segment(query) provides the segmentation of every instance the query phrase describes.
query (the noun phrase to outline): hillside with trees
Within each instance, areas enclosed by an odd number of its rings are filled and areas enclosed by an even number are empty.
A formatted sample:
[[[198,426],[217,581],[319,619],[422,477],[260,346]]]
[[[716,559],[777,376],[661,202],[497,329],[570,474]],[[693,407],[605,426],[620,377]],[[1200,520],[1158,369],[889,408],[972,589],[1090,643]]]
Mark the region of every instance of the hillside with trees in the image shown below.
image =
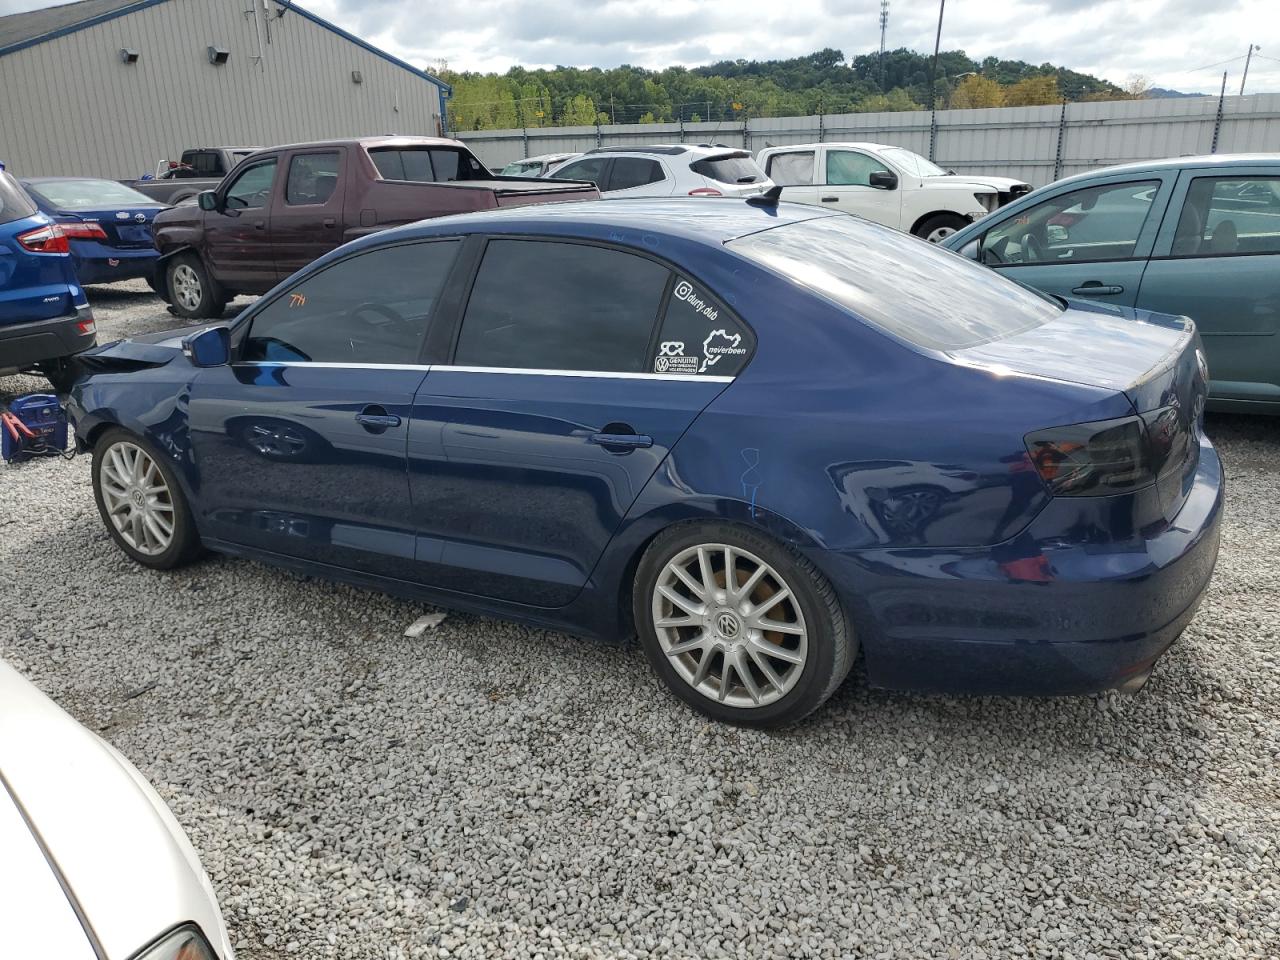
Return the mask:
[[[803,57],[781,60],[734,60],[691,68],[671,67],[657,71],[626,65],[610,69],[566,67],[532,70],[514,66],[503,75],[451,71],[443,64],[437,73],[455,88],[449,108],[452,128],[462,130],[666,121],[740,121],[746,118],[926,109],[930,101],[931,56],[903,49],[862,55],[847,60],[841,51],[828,48]],[[1039,65],[990,57],[978,62],[960,50],[940,53],[935,92],[938,106],[957,108],[1046,104],[1069,100],[1128,99],[1145,94],[1141,77],[1124,89],[1101,79],[1047,63]]]

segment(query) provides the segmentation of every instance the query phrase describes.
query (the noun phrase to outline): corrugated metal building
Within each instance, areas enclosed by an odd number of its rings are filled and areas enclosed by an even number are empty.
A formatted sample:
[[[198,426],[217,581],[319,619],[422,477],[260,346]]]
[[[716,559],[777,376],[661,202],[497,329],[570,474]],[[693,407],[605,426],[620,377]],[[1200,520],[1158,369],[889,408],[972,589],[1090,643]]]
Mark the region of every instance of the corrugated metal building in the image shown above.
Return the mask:
[[[266,146],[319,139],[392,133],[436,135],[441,129],[449,87],[442,81],[382,51],[287,0],[86,0],[0,18],[0,159],[17,175],[90,175],[125,179],[154,171],[159,160],[175,159],[184,148],[241,144]]]

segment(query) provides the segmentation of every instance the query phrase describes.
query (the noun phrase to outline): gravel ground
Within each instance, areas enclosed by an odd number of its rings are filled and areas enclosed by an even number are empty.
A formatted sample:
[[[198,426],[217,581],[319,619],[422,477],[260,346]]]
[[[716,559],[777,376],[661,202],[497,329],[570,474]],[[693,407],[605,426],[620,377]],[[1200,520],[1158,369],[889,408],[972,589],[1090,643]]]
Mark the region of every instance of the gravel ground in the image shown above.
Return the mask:
[[[921,697],[870,691],[856,673],[826,707],[799,729],[770,734],[711,725],[677,704],[653,678],[641,653],[457,613],[416,641],[401,636],[422,607],[225,558],[162,575],[131,565],[107,538],[92,504],[87,457],[0,470],[0,559],[11,600],[0,623],[0,654],[135,761],[167,798],[205,860],[242,958],[569,957],[855,957],[1270,958],[1280,955],[1280,661],[1280,422],[1218,416],[1209,425],[1227,464],[1229,500],[1219,568],[1201,612],[1140,695],[1056,700]],[[141,290],[92,290],[102,338],[174,325],[154,297]],[[39,385],[0,379],[0,397]]]

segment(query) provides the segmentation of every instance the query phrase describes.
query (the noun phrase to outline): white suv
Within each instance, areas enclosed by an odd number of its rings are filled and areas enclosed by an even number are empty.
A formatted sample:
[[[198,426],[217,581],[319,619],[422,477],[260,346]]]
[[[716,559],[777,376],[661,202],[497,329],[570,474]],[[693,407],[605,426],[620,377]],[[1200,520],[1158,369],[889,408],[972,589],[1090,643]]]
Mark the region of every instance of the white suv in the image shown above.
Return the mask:
[[[557,179],[594,182],[604,198],[690,196],[708,196],[745,197],[762,193],[774,186],[746,151],[718,145],[673,144],[646,146],[606,147],[590,151],[579,158],[555,169],[548,176]]]
[[[866,142],[826,142],[773,147],[760,151],[757,161],[772,181],[784,187],[783,200],[829,206],[938,242],[964,226],[1031,190],[1030,185],[1010,178],[950,174],[915,152],[899,147]]]

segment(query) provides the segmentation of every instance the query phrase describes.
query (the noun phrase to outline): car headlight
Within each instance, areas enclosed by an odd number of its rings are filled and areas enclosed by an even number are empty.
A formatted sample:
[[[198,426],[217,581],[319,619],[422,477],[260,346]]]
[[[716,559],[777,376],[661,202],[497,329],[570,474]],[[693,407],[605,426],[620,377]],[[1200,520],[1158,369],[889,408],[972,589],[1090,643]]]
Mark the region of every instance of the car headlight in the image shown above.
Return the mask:
[[[992,192],[990,193],[975,193],[974,198],[983,208],[986,213],[994,211],[999,205],[999,197],[997,193]]]
[[[200,929],[193,925],[185,925],[170,932],[157,941],[136,954],[133,960],[218,960]]]

